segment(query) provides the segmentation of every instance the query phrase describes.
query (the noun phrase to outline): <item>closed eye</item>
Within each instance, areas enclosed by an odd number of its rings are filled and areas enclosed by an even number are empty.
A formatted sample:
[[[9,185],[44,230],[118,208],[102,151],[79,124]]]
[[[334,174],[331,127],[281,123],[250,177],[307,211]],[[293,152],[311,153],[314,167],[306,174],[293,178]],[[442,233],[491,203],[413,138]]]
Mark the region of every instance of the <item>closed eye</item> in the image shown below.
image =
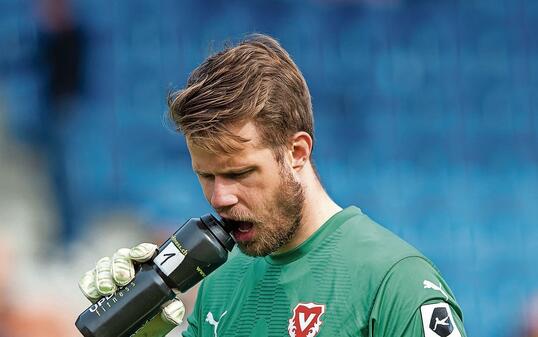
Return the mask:
[[[243,171],[239,172],[235,172],[223,173],[221,176],[228,179],[240,179],[245,178],[249,175],[255,170],[253,169]],[[200,172],[196,172],[196,173],[200,178],[212,180],[215,176],[213,174]]]
[[[249,170],[248,170],[240,172],[228,173],[222,175],[225,177],[231,179],[239,179],[247,177],[249,174],[253,172],[253,170],[251,169]]]
[[[212,179],[215,177],[211,174],[203,173],[199,173],[198,171],[197,175],[201,178],[206,179]]]

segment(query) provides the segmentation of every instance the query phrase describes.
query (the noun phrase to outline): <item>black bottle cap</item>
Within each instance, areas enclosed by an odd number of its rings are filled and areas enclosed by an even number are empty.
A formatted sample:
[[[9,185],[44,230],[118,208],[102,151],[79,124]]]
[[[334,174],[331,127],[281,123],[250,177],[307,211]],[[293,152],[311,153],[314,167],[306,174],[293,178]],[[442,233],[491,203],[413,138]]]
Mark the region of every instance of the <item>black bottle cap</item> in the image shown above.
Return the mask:
[[[206,214],[200,218],[201,220],[215,236],[218,240],[228,251],[232,250],[235,244],[235,240],[233,238],[230,233],[226,232],[223,227],[223,224],[218,220],[211,214]]]

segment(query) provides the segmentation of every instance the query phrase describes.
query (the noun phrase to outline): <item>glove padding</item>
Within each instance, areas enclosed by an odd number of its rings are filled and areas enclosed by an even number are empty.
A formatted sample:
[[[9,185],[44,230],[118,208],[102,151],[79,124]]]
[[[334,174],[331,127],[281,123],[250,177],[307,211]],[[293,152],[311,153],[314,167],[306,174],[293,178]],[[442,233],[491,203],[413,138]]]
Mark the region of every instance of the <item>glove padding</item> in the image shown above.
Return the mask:
[[[85,296],[93,303],[103,297],[114,293],[118,288],[126,285],[134,279],[135,273],[134,262],[142,263],[151,259],[157,250],[158,246],[150,243],[142,243],[130,249],[126,248],[122,248],[116,251],[112,257],[103,257],[97,263],[95,268],[85,273],[79,281],[79,287]],[[176,294],[176,298],[165,303],[162,307],[161,317],[165,321],[175,325],[181,324],[185,313],[185,308],[178,296],[178,291],[174,290]]]

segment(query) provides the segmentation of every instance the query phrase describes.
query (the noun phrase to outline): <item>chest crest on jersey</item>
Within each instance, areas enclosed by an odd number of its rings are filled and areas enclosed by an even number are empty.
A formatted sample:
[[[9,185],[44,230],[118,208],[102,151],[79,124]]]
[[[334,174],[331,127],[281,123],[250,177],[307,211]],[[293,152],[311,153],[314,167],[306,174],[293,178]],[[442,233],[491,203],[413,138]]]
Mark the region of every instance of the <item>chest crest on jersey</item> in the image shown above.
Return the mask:
[[[323,322],[320,317],[325,313],[325,304],[307,303],[298,303],[293,310],[293,315],[291,319],[289,319],[288,331],[290,337],[313,337],[317,335]]]

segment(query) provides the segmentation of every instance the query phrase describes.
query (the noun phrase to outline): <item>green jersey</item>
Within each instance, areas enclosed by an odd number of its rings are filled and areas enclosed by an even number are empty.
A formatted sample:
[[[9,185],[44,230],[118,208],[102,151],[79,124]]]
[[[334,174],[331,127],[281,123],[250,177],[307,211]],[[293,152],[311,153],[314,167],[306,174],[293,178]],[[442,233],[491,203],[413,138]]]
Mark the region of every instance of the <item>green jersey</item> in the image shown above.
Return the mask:
[[[183,337],[283,337],[386,336],[465,337],[462,322],[462,313],[449,288],[433,265],[419,252],[411,246],[371,220],[356,207],[349,207],[335,215],[301,245],[290,251],[280,254],[257,258],[249,257],[235,250],[227,263],[205,279],[200,287],[194,310],[188,320],[190,327],[183,333]]]

